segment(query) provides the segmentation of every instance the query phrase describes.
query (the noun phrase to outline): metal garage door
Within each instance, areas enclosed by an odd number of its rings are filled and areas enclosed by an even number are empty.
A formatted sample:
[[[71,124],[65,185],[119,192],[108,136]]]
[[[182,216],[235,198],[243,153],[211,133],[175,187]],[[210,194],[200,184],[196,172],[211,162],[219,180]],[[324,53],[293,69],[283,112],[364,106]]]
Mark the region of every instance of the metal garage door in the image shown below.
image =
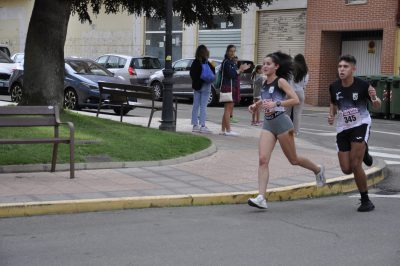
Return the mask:
[[[240,57],[241,35],[241,30],[200,30],[199,35],[198,44],[203,44],[207,46],[210,52],[210,58],[223,58],[226,50],[226,47],[230,44],[234,44],[237,50],[236,54]]]
[[[382,40],[353,40],[349,41],[342,41],[342,54],[348,54],[352,55],[356,58],[357,62],[357,66],[356,75],[376,75],[380,74],[381,62]],[[373,42],[374,46],[374,49],[369,49],[370,42]]]
[[[280,50],[293,56],[299,53],[304,54],[305,44],[306,16],[306,9],[295,9],[293,10],[262,11],[258,13],[258,31],[257,54],[256,58],[258,63],[262,63],[263,58],[270,53]]]

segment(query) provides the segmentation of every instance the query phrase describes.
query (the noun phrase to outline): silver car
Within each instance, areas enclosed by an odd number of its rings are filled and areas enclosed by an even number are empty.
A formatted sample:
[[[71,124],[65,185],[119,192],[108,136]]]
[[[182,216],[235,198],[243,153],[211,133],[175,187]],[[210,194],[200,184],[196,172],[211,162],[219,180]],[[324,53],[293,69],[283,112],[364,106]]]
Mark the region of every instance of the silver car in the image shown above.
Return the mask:
[[[9,57],[9,56],[1,51],[0,52],[0,92],[2,93],[6,93],[8,92],[9,82],[10,77],[14,70],[17,68],[18,64],[14,63]]]
[[[173,93],[181,97],[193,98],[192,81],[190,75],[190,68],[194,59],[195,58],[187,58],[175,61],[172,65],[173,69]],[[163,71],[161,70],[150,76],[149,80],[145,81],[145,84],[150,86],[154,88],[156,94],[159,101],[162,97],[163,87],[164,87],[163,82],[164,78]],[[216,104],[218,101],[217,94],[213,84],[212,88],[208,102],[209,105]],[[216,67],[221,64],[221,60],[213,59],[208,60]]]
[[[129,80],[131,84],[142,83],[146,80],[153,74],[157,71],[161,69],[161,64],[158,58],[149,56],[143,56],[135,57],[126,55],[112,54],[107,54],[101,56],[95,60],[98,64],[104,67],[111,72],[115,74],[115,76],[122,76],[125,80]]]

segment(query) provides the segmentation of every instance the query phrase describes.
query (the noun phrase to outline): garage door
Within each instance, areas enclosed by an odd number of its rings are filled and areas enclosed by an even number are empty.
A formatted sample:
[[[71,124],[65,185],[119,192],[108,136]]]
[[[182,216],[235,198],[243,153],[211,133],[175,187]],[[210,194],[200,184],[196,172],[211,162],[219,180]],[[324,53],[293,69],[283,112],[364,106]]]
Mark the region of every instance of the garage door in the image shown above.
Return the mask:
[[[262,63],[263,58],[268,54],[279,50],[293,56],[299,53],[304,54],[305,44],[306,16],[306,9],[295,9],[293,10],[260,11],[258,14],[258,26],[257,59],[258,63]]]
[[[221,59],[225,57],[224,56],[226,51],[226,47],[230,44],[234,44],[236,47],[236,53],[240,58],[241,38],[241,30],[199,30],[198,44],[203,44],[207,46],[210,52],[210,58],[217,58]]]

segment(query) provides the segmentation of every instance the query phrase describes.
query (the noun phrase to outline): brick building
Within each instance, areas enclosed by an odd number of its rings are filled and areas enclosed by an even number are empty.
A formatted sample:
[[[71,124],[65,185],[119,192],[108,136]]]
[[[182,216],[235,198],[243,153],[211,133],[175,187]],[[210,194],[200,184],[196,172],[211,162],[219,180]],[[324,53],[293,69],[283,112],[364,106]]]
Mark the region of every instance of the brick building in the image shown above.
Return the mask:
[[[338,57],[342,54],[354,54],[357,60],[357,75],[386,74],[398,74],[397,69],[398,62],[396,49],[397,21],[399,0],[308,0],[306,29],[306,41],[305,56],[310,69],[310,83],[306,91],[306,102],[313,105],[329,105],[328,86],[336,78]]]

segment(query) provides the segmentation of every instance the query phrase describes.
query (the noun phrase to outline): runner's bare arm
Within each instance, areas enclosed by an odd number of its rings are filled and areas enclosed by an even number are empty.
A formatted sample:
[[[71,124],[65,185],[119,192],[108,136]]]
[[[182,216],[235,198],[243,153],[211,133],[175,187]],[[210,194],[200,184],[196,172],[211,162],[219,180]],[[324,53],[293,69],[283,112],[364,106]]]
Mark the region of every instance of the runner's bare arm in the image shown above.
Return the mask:
[[[371,86],[369,86],[368,91],[368,93],[371,98],[373,107],[376,108],[380,108],[381,104],[381,100],[377,97],[375,88]]]
[[[328,123],[329,125],[333,125],[334,121],[337,111],[337,106],[331,103],[330,104],[330,109],[328,119]]]
[[[284,101],[281,101],[281,106],[286,107],[297,105],[300,103],[299,99],[297,95],[294,91],[293,89],[285,79],[281,78],[278,81],[278,86],[285,92],[288,97],[288,99]]]

